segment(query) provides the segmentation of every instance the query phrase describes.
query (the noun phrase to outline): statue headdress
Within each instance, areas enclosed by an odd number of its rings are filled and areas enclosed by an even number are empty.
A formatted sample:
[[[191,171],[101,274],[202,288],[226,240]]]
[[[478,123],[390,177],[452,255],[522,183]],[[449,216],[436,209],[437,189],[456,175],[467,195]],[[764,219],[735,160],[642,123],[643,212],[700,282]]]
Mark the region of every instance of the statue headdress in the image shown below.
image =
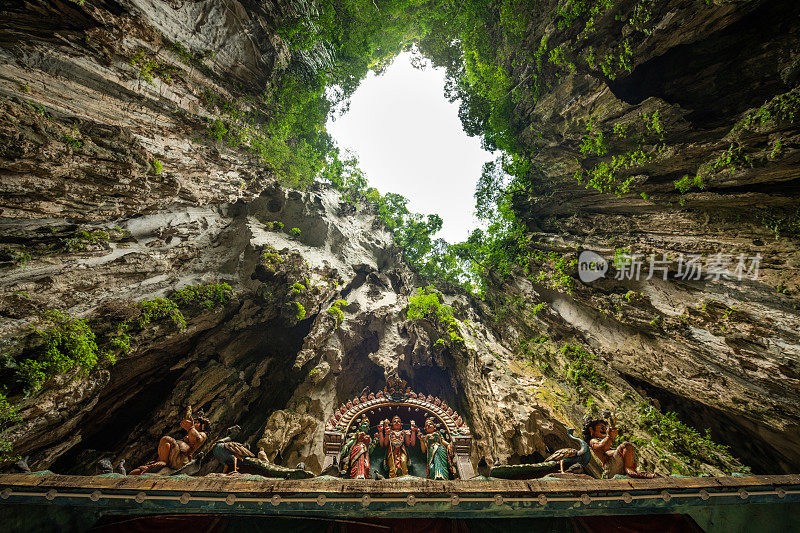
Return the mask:
[[[601,423],[607,424],[608,422],[603,419],[594,419],[587,417],[584,424],[583,429],[583,435],[584,439],[587,443],[592,439],[591,432],[595,426]]]

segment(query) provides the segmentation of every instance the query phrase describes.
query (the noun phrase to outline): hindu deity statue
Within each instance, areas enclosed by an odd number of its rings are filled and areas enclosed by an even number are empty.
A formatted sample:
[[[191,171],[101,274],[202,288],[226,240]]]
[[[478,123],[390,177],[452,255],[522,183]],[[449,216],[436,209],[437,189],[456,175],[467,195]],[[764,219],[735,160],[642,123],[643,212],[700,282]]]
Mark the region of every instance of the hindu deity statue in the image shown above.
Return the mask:
[[[432,479],[450,479],[450,474],[452,467],[453,447],[451,442],[447,440],[442,432],[437,430],[436,424],[433,418],[428,418],[425,423],[425,434],[420,436],[420,442],[423,453],[426,453],[427,478]]]
[[[416,443],[416,436],[419,430],[414,420],[411,421],[411,428],[403,431],[401,418],[397,415],[392,418],[391,426],[388,420],[384,420],[379,424],[377,437],[379,445],[387,448],[386,455],[386,467],[388,471],[388,477],[393,478],[402,475],[408,475],[408,457],[406,446],[414,446]]]
[[[369,436],[370,422],[366,415],[360,418],[359,424],[356,430],[350,437],[343,447],[340,456],[340,463],[342,471],[348,474],[351,479],[366,479],[371,477],[370,472],[370,463],[369,456],[375,446],[375,441]]]
[[[611,425],[605,420],[601,419],[591,420],[586,423],[584,429],[584,437],[603,465],[603,475],[607,478],[612,478],[616,475],[627,475],[633,478],[643,478],[647,479],[660,476],[652,473],[639,472],[637,468],[636,452],[633,445],[626,440],[616,447],[612,447],[612,442],[619,433],[616,427],[616,417],[611,417]]]
[[[203,445],[207,439],[207,432],[211,426],[208,419],[204,417],[202,411],[193,417],[191,406],[189,406],[180,425],[187,433],[183,440],[178,440],[168,435],[161,438],[158,445],[157,452],[158,459],[141,466],[128,473],[132,475],[137,475],[167,467],[173,470],[178,470],[184,467],[192,460],[193,456]]]

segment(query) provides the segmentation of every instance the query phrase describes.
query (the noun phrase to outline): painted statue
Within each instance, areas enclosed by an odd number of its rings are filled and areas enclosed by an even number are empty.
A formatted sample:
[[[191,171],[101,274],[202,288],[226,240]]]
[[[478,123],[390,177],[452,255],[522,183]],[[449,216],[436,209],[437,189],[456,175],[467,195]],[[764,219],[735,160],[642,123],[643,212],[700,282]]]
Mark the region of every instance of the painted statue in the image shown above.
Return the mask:
[[[375,441],[370,437],[369,432],[370,426],[369,419],[364,415],[360,420],[357,428],[343,447],[340,456],[340,462],[343,473],[347,474],[350,479],[366,479],[371,477],[369,456],[375,446]]]
[[[227,474],[229,469],[232,469],[232,474],[238,473],[238,463],[244,461],[245,458],[255,458],[256,456],[244,445],[233,440],[233,436],[241,430],[240,426],[236,425],[226,429],[227,435],[216,442],[212,448],[212,452],[217,459],[224,465],[223,474]]]
[[[436,424],[433,418],[428,418],[425,423],[425,434],[420,436],[420,442],[422,450],[426,455],[426,470],[428,479],[450,479],[450,474],[452,467],[453,448],[451,442],[446,439],[443,432],[437,430]]]
[[[612,441],[619,433],[612,421],[611,428],[606,420],[598,419],[587,422],[584,428],[584,437],[603,465],[603,473],[605,478],[611,478],[619,474],[637,478],[648,478],[659,477],[655,474],[637,472],[636,452],[633,445],[627,441],[612,449]]]
[[[414,420],[411,421],[411,428],[403,431],[401,418],[397,415],[392,418],[391,426],[388,420],[382,421],[378,427],[378,444],[387,448],[385,461],[389,479],[403,475],[408,475],[408,456],[406,446],[414,446],[416,443],[416,436],[419,430]]]
[[[587,442],[574,436],[574,428],[568,428],[567,433],[569,438],[578,444],[579,449],[571,448],[564,448],[557,450],[545,459],[545,462],[558,462],[561,474],[565,472],[565,467],[570,468],[580,464],[581,470],[591,459],[591,453]]]
[[[185,466],[192,460],[193,456],[203,445],[207,439],[207,432],[210,428],[210,422],[201,414],[193,417],[191,407],[188,407],[183,420],[179,424],[187,433],[183,440],[179,440],[167,435],[160,439],[157,450],[157,460],[149,462],[131,471],[128,475],[139,475],[152,470],[159,470],[165,467],[175,470],[179,470]]]

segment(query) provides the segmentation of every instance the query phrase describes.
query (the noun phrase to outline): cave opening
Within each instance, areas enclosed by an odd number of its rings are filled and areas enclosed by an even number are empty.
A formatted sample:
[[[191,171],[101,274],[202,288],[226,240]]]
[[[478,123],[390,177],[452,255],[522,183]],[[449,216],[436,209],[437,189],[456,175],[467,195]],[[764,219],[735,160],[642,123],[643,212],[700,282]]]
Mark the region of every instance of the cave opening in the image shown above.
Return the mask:
[[[781,50],[795,41],[800,30],[800,3],[793,0],[780,0],[762,3],[750,13],[733,23],[699,41],[675,46],[668,51],[637,66],[631,74],[608,82],[609,87],[617,97],[632,105],[637,105],[649,97],[657,97],[691,111],[685,118],[700,128],[707,129],[730,127],[740,114],[752,107],[759,107],[774,96],[790,90],[792,86],[781,77],[781,69],[771,62],[756,60],[764,55],[763,36],[767,32],[774,36],[768,45],[775,56],[775,61],[781,60]]]
[[[453,408],[459,415],[463,416],[468,426],[473,426],[470,420],[470,411],[465,390],[456,377],[455,360],[446,350],[442,355],[445,367],[440,367],[434,362],[430,364],[414,364],[400,370],[400,377],[406,380],[411,388],[416,392],[437,397]]]
[[[444,223],[437,235],[451,243],[464,241],[477,222],[474,216],[474,193],[483,165],[495,158],[495,154],[483,148],[480,139],[465,132],[459,114],[459,102],[446,97],[446,74],[444,68],[434,66],[414,45],[382,64],[381,72],[370,70],[350,98],[345,111],[337,115],[336,111],[329,117],[326,128],[339,145],[355,154],[370,184],[381,191],[401,194],[409,200],[409,207],[413,212],[439,215]]]
[[[317,315],[310,315],[292,327],[287,327],[279,322],[271,322],[258,330],[262,341],[252,348],[239,365],[243,368],[249,368],[265,358],[270,362],[264,375],[270,377],[261,381],[255,389],[252,401],[244,402],[242,408],[226,421],[226,425],[240,425],[239,440],[254,449],[257,441],[262,435],[271,413],[286,406],[295,390],[307,375],[308,369],[294,370],[291,363],[300,351],[304,341],[310,332]],[[213,428],[216,434],[222,434],[226,428],[219,427]]]
[[[117,398],[116,394],[105,393],[88,417],[88,423],[81,429],[85,436],[78,445],[74,446],[59,456],[49,469],[55,472],[67,474],[86,474],[91,468],[91,464],[102,458],[115,455],[114,451],[124,447],[134,429],[168,398],[175,385],[183,374],[182,368],[167,373],[162,379],[149,384],[137,392],[127,401],[115,408],[113,403]],[[109,409],[114,413],[110,416],[96,416],[99,412],[107,415]]]
[[[380,390],[385,386],[384,368],[370,358],[370,354],[377,352],[380,347],[380,340],[377,333],[373,331],[367,331],[356,345],[346,350],[343,357],[341,374],[346,379],[339,379],[336,383],[336,404],[342,404],[355,397],[360,397],[367,388],[374,393]]]
[[[772,447],[763,445],[768,442],[778,445],[782,439],[780,432],[741,416],[736,416],[694,400],[673,393],[627,374],[621,374],[624,379],[646,397],[656,400],[662,413],[670,411],[675,412],[680,420],[701,432],[708,428],[714,441],[729,446],[733,455],[738,458],[756,474],[768,474],[789,473],[797,471],[799,465],[792,459],[779,452],[778,448],[787,449],[786,445]]]
[[[138,361],[120,361],[121,374],[129,378],[122,383],[111,382],[107,385],[82,430],[84,436],[80,442],[61,454],[49,468],[58,473],[86,474],[93,467],[93,463],[103,457],[118,457],[134,443],[143,456],[137,451],[125,459],[129,469],[145,462],[155,453],[157,442],[142,441],[150,436],[143,422],[149,419],[173,398],[178,384],[191,370],[183,367],[161,372],[193,350],[206,336],[201,332],[193,340],[174,347],[174,353],[160,352]],[[231,364],[236,371],[247,374],[263,360],[269,361],[263,378],[237,409],[223,397],[216,395],[202,405],[192,407],[205,409],[207,416],[216,415],[210,411],[226,406],[224,417],[213,416],[222,423],[210,428],[208,437],[224,436],[226,427],[239,424],[238,439],[252,447],[261,435],[271,413],[286,406],[293,392],[305,376],[304,372],[294,372],[290,363],[300,350],[304,340],[309,333],[316,315],[308,317],[291,327],[287,327],[278,319],[238,332],[226,342],[234,345],[242,342],[250,347]],[[168,422],[166,433],[180,439],[184,433],[178,426],[178,420]],[[217,363],[213,353],[209,359],[195,362],[198,368]],[[141,373],[140,364],[153,364],[149,372]],[[164,376],[156,381],[153,376]]]

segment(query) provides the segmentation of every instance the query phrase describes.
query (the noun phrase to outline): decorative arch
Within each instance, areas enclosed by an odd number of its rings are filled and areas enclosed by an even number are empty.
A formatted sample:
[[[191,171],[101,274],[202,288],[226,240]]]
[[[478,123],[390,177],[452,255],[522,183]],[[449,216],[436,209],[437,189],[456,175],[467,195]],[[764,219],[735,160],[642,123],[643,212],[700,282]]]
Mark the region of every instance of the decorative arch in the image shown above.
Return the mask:
[[[326,425],[323,447],[326,455],[323,469],[331,465],[340,452],[346,436],[351,430],[351,426],[364,414],[388,412],[407,407],[409,413],[433,417],[453,442],[456,468],[460,479],[474,478],[474,473],[469,457],[472,437],[469,429],[460,415],[438,397],[416,393],[401,379],[390,379],[386,387],[381,391],[373,393],[367,391],[343,404],[337,409]]]

